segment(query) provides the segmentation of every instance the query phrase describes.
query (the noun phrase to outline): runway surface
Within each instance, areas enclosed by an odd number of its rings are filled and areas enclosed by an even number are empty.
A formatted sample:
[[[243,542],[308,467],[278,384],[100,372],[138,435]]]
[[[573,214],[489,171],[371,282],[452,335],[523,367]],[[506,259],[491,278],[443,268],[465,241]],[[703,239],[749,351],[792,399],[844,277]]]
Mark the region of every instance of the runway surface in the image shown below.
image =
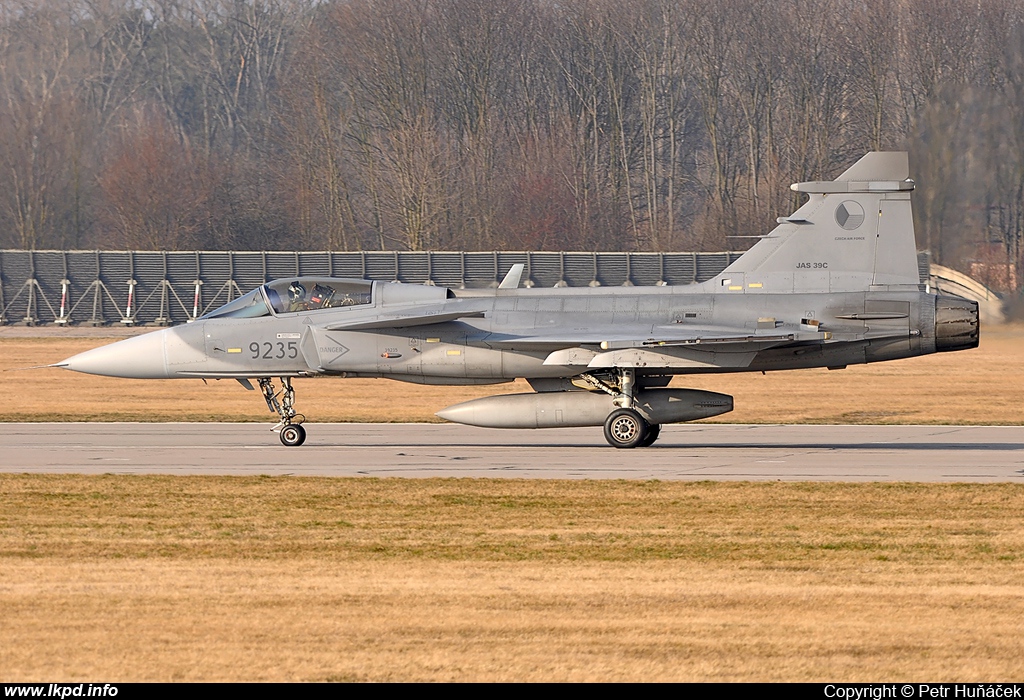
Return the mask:
[[[449,424],[309,424],[307,444],[298,448],[284,448],[266,424],[108,423],[28,423],[2,425],[0,472],[280,475],[327,476],[713,480],[988,482],[1024,481],[1024,427],[944,426],[665,425],[660,440],[651,447],[620,451],[605,444],[600,428],[519,431],[483,429]]]

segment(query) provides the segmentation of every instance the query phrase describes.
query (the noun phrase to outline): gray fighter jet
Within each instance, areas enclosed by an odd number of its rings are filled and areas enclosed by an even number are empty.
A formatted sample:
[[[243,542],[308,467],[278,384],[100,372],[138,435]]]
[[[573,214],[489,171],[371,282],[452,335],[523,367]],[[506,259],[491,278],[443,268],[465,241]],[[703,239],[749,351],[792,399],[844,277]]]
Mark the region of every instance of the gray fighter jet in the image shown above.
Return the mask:
[[[809,200],[713,280],[688,286],[597,288],[519,288],[522,265],[514,265],[496,290],[469,290],[347,279],[305,277],[273,281],[184,326],[165,329],[78,354],[56,365],[79,372],[130,378],[234,378],[250,390],[255,379],[268,406],[281,419],[275,427],[287,447],[304,443],[303,417],[295,411],[294,377],[379,377],[426,384],[492,384],[526,378],[536,392],[492,396],[454,405],[436,414],[449,421],[495,428],[534,428],[603,425],[606,441],[618,448],[649,446],[657,439],[661,425],[710,417],[732,410],[732,396],[667,386],[674,375],[846,366],[976,347],[980,341],[977,303],[928,293],[919,280],[910,197],[912,189],[906,152],[871,152],[833,181],[796,183],[791,187]]]

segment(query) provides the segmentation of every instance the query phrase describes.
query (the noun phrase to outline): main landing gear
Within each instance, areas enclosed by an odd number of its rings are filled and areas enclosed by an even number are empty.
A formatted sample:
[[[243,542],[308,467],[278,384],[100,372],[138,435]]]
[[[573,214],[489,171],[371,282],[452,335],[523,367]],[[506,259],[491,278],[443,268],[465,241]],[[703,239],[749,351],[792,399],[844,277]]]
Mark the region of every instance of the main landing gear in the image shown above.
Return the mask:
[[[658,439],[661,429],[661,424],[650,424],[637,410],[630,408],[621,408],[612,412],[605,421],[604,432],[607,442],[614,447],[619,448],[649,447]]]
[[[621,449],[651,446],[660,436],[661,425],[649,423],[634,406],[635,371],[630,368],[624,368],[617,371],[617,387],[601,378],[588,374],[582,376],[589,383],[615,397],[614,402],[619,407],[607,416],[604,426],[604,434],[608,444]]]
[[[282,390],[277,393],[271,378],[259,378],[258,382],[269,409],[273,413],[277,413],[282,420],[271,429],[278,432],[283,445],[290,447],[296,447],[302,445],[306,438],[306,432],[302,424],[305,419],[301,414],[297,414],[294,408],[295,392],[289,377],[281,377]]]

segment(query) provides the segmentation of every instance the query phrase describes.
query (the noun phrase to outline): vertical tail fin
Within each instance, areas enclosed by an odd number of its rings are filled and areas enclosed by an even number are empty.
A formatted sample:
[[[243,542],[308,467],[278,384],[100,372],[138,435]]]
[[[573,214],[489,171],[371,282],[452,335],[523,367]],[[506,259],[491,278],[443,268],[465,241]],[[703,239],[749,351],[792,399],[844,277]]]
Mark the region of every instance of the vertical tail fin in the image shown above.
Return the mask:
[[[809,194],[809,200],[790,216],[778,219],[779,225],[716,278],[713,283],[727,291],[798,292],[847,292],[909,285],[917,288],[919,277],[910,196],[915,184],[910,180],[907,154],[903,152],[870,152],[832,182],[805,182],[792,185],[792,190]]]

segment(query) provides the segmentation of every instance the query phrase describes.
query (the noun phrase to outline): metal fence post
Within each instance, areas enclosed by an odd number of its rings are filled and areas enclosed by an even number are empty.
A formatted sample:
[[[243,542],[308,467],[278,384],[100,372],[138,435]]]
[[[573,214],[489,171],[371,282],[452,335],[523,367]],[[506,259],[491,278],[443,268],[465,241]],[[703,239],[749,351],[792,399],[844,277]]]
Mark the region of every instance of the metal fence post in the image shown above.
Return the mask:
[[[200,279],[194,279],[194,300],[192,312],[189,322],[194,321],[199,315],[201,288],[204,282]]]
[[[59,315],[55,320],[55,324],[60,325],[66,325],[70,320],[67,314],[69,286],[71,281],[66,278],[61,280],[61,298],[59,311]]]
[[[121,319],[121,323],[130,326],[135,324],[133,305],[135,298],[135,288],[138,282],[133,278],[128,280],[127,279],[128,289],[128,293],[125,313]]]

